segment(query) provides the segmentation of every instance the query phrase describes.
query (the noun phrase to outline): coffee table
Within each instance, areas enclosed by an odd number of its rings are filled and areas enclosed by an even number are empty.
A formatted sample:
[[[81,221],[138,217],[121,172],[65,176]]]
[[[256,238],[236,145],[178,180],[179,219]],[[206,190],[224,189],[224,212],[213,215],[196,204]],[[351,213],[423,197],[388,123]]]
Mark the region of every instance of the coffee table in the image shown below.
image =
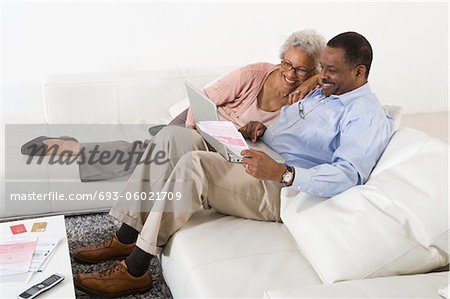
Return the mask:
[[[49,290],[41,294],[36,298],[75,298],[75,295],[71,265],[67,239],[64,219],[63,215],[49,217],[37,218],[0,223],[0,239],[12,237],[13,235],[9,226],[17,224],[24,224],[27,230],[25,233],[16,234],[17,237],[35,237],[46,236],[51,237],[55,236],[61,239],[43,272],[36,273],[28,283],[6,282],[0,284],[0,298],[15,298],[26,289],[42,281],[49,276],[55,273],[63,274],[65,278],[61,283]],[[31,232],[32,226],[34,222],[47,222],[47,226],[45,232]]]

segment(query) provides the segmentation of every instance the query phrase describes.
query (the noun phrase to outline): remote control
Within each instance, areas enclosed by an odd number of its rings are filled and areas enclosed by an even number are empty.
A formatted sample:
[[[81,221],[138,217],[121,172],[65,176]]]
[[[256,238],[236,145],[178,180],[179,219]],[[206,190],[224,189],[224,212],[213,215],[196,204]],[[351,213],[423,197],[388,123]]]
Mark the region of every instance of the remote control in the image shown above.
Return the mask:
[[[31,287],[16,297],[19,299],[31,299],[48,290],[64,280],[64,276],[60,274],[55,273],[43,281]]]

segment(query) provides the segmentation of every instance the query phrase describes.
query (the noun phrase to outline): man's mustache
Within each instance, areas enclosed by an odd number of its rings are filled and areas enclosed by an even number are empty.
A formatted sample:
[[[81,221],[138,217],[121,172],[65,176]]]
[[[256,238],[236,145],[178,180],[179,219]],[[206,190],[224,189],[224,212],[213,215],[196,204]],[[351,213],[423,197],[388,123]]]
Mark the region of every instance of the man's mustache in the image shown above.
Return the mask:
[[[333,84],[333,82],[326,80],[320,80],[321,84]]]

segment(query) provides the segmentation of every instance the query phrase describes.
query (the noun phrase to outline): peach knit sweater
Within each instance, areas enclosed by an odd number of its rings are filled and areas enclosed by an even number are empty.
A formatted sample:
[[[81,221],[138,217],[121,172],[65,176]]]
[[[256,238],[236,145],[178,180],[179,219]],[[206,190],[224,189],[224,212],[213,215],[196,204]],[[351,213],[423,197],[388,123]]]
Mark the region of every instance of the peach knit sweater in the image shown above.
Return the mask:
[[[258,63],[245,66],[231,72],[207,86],[202,90],[206,96],[217,104],[219,116],[220,120],[227,120],[233,122],[238,128],[243,126],[250,121],[259,121],[268,125],[278,120],[279,115],[279,111],[271,112],[260,110],[257,106],[257,97],[261,90],[265,81],[270,73],[279,68],[279,66],[268,63]],[[185,126],[191,127],[195,127],[193,116],[191,109],[189,108]]]

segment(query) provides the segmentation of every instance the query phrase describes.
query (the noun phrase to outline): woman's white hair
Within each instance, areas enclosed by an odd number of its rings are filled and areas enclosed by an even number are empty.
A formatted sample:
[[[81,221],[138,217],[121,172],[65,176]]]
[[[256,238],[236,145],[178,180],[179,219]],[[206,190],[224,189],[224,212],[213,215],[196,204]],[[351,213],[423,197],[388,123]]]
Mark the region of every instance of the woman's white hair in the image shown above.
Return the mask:
[[[314,30],[310,29],[306,29],[304,30],[296,31],[289,36],[283,44],[280,49],[280,59],[284,59],[286,53],[290,48],[294,47],[299,48],[306,53],[314,58],[316,65],[316,73],[319,68],[319,59],[320,55],[326,44],[326,39],[321,35]]]

